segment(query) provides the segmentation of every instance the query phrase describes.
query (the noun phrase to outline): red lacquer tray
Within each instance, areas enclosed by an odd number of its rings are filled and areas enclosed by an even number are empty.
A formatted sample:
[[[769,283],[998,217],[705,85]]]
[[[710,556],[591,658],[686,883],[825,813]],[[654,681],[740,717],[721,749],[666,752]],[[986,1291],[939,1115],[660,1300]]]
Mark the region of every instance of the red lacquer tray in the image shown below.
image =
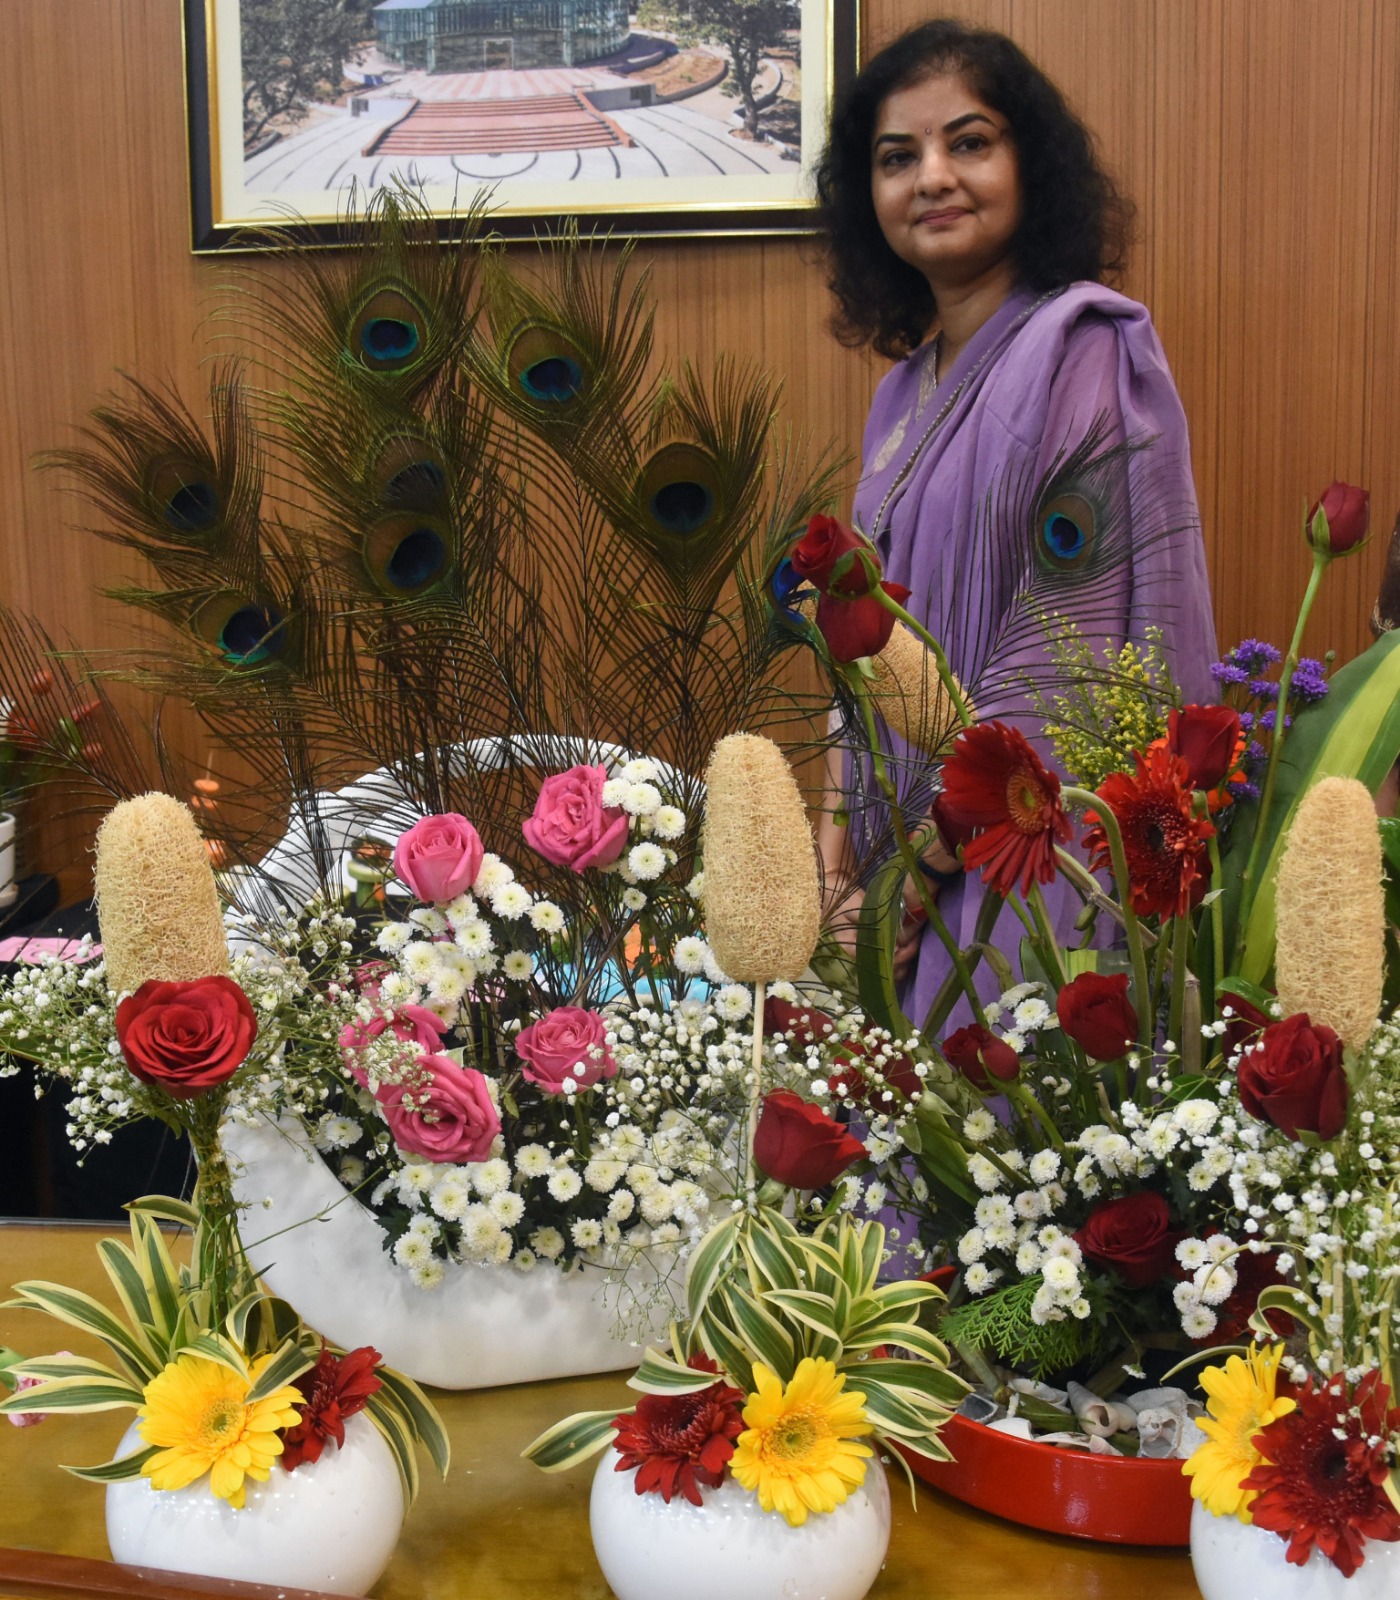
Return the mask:
[[[954,1415],[942,1430],[942,1438],[956,1459],[952,1462],[935,1461],[911,1451],[903,1451],[915,1474],[938,1490],[972,1506],[1022,1525],[1099,1542],[1185,1547],[1188,1543],[1192,1500],[1180,1459],[1158,1460],[1101,1456],[1017,1438]]]

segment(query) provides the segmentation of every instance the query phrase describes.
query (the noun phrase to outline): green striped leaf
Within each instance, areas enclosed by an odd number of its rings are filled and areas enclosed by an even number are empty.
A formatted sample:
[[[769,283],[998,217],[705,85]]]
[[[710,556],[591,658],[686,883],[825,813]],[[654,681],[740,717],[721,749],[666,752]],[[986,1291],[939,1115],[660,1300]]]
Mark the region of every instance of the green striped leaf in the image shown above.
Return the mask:
[[[410,1424],[401,1409],[392,1398],[384,1399],[382,1390],[375,1396],[383,1403],[366,1407],[366,1414],[389,1446],[398,1469],[404,1506],[407,1511],[416,1499],[419,1488],[419,1473]]]
[[[157,1220],[167,1221],[194,1230],[199,1222],[198,1212],[191,1204],[166,1195],[149,1195],[127,1203],[124,1209],[130,1213]]]
[[[948,1411],[955,1409],[969,1393],[969,1385],[944,1367],[927,1362],[892,1359],[871,1359],[843,1366],[850,1384],[860,1388],[869,1383],[880,1383],[888,1390],[904,1398],[921,1397]]]
[[[408,1416],[416,1441],[426,1449],[440,1475],[445,1478],[449,1470],[451,1454],[450,1442],[440,1416],[416,1382],[395,1369],[383,1366],[374,1369],[383,1386],[377,1394],[389,1393]],[[375,1396],[370,1403],[373,1407]]]
[[[163,1330],[168,1340],[174,1335],[181,1311],[181,1298],[177,1271],[158,1226],[146,1217],[140,1217],[138,1227],[140,1238],[140,1263],[143,1277],[153,1301],[157,1326]]]
[[[58,1411],[86,1412],[141,1406],[144,1398],[142,1390],[122,1378],[81,1376],[49,1381],[12,1395],[0,1403],[0,1414],[6,1415]]]
[[[127,1378],[101,1362],[73,1354],[58,1353],[52,1355],[21,1360],[13,1368],[14,1375],[47,1381],[75,1377],[84,1377],[106,1382],[129,1383]]]
[[[229,1341],[240,1350],[257,1348],[259,1341],[249,1336],[249,1325],[261,1320],[260,1313],[266,1297],[261,1290],[254,1289],[240,1299],[230,1311],[225,1324]]]
[[[932,1284],[914,1280],[909,1280],[885,1284],[875,1289],[873,1297],[879,1304],[882,1315],[902,1313],[926,1304],[941,1302],[945,1297],[942,1290]]]
[[[793,1339],[772,1312],[737,1285],[731,1285],[724,1297],[736,1331],[752,1354],[786,1383],[791,1377],[796,1365]]]
[[[765,1293],[764,1301],[779,1308],[788,1316],[819,1333],[838,1339],[841,1332],[831,1297],[812,1290],[772,1290]]]
[[[63,1470],[85,1481],[103,1484],[135,1480],[142,1476],[141,1468],[160,1451],[161,1447],[152,1445],[143,1447],[110,1463],[84,1468],[64,1465]]]
[[[694,1393],[712,1386],[719,1380],[716,1374],[706,1372],[675,1361],[668,1356],[648,1346],[636,1372],[627,1380],[628,1386],[641,1392],[660,1395]]]
[[[155,1318],[147,1288],[134,1254],[119,1239],[105,1238],[98,1242],[97,1249],[105,1272],[117,1294],[133,1327],[150,1328],[155,1324]]]
[[[618,1413],[612,1410],[576,1414],[558,1423],[535,1439],[521,1454],[543,1471],[552,1473],[565,1470],[587,1459],[612,1443],[618,1434],[614,1423]]]
[[[881,1383],[873,1382],[860,1386],[866,1396],[864,1406],[867,1418],[881,1431],[905,1440],[922,1449],[924,1441],[934,1439],[947,1414],[945,1409],[932,1410],[906,1396],[897,1395]]]
[[[251,1376],[249,1366],[241,1350],[224,1337],[212,1331],[206,1331],[197,1334],[179,1349],[178,1354],[195,1356],[222,1366],[233,1372],[246,1382]]]
[[[893,959],[899,928],[904,916],[903,883],[906,874],[902,859],[896,854],[877,871],[867,888],[857,920],[855,957],[856,986],[861,1009],[872,1025],[888,1029],[895,1038],[906,1039],[919,1031],[901,1008],[893,974]]]
[[[760,1292],[770,1288],[800,1288],[798,1260],[788,1249],[784,1239],[775,1232],[759,1225],[751,1229],[744,1238],[744,1248]]]
[[[316,1358],[296,1344],[288,1344],[279,1349],[262,1371],[247,1395],[246,1404],[254,1404],[269,1397],[286,1384],[293,1383],[296,1378],[315,1364]]]
[[[59,1321],[94,1335],[107,1345],[143,1384],[153,1378],[164,1363],[149,1339],[142,1333],[130,1331],[102,1304],[87,1294],[55,1283],[40,1281],[27,1281],[15,1285],[14,1289],[19,1298],[8,1303],[7,1308],[39,1310]]]
[[[845,1347],[851,1353],[874,1350],[880,1347],[903,1349],[932,1363],[947,1366],[949,1353],[944,1343],[919,1325],[910,1323],[882,1322],[847,1337]]]
[[[883,1260],[886,1232],[882,1225],[871,1222],[862,1230],[859,1242],[860,1275],[852,1284],[853,1296],[866,1296],[875,1290]]]
[[[714,1306],[709,1306],[699,1320],[700,1337],[706,1351],[728,1375],[731,1382],[750,1395],[755,1388],[751,1359],[734,1329],[714,1313]]]
[[[687,1264],[685,1292],[691,1317],[695,1318],[702,1312],[738,1244],[740,1223],[745,1215],[742,1211],[733,1213],[710,1230],[692,1253]]]

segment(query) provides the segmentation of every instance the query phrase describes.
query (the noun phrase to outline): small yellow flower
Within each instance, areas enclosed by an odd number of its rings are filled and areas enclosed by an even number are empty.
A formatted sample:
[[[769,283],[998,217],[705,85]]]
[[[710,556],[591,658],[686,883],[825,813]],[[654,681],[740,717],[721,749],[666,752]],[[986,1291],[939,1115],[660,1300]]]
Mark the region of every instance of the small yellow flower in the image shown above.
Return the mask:
[[[1285,1349],[1281,1344],[1264,1351],[1251,1349],[1245,1359],[1233,1354],[1222,1367],[1206,1367],[1199,1377],[1207,1395],[1209,1415],[1197,1424],[1208,1437],[1184,1465],[1183,1471],[1192,1478],[1191,1493],[1215,1516],[1235,1516],[1248,1525],[1253,1520],[1249,1507],[1258,1491],[1242,1489],[1243,1480],[1262,1459],[1252,1440],[1264,1427],[1295,1409],[1296,1401],[1276,1394],[1277,1371]]]
[[[186,1354],[169,1363],[144,1389],[144,1404],[138,1411],[140,1434],[147,1444],[164,1447],[141,1468],[156,1490],[179,1490],[209,1472],[212,1492],[238,1510],[245,1503],[245,1478],[267,1481],[272,1462],[283,1452],[280,1430],[297,1424],[303,1396],[295,1387],[285,1386],[251,1405],[246,1398],[272,1356],[265,1356],[253,1364],[251,1382],[219,1363]]]
[[[753,1367],[758,1392],[750,1396],[742,1415],[749,1428],[740,1435],[729,1468],[738,1482],[757,1495],[764,1511],[779,1511],[791,1526],[802,1526],[809,1512],[831,1513],[864,1479],[871,1447],[853,1441],[874,1431],[864,1412],[864,1393],[842,1393],[846,1379],[828,1359],[806,1357],[800,1362],[786,1390],[775,1374],[760,1362]]]

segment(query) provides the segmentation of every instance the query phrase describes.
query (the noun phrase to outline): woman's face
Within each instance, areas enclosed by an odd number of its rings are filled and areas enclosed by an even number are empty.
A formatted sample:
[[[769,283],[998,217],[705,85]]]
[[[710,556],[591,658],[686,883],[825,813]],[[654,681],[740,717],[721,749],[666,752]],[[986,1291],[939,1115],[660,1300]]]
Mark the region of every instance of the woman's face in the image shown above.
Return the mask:
[[[969,284],[1009,259],[1011,241],[1021,220],[1022,196],[1015,148],[1007,119],[982,102],[958,74],[941,74],[890,94],[877,113],[872,148],[872,198],[881,230],[897,256],[926,276],[934,291]]]

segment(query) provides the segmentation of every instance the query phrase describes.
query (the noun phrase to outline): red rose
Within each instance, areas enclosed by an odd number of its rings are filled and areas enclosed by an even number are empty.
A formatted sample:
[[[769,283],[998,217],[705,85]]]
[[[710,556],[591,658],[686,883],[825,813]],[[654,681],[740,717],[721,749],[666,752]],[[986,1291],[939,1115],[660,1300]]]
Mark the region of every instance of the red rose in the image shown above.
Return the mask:
[[[841,585],[841,592],[852,597],[868,593],[869,581],[864,564],[854,552],[865,551],[878,571],[880,563],[873,546],[861,535],[830,516],[816,515],[811,518],[804,536],[792,549],[788,558],[796,572],[824,593],[829,591],[835,577]]]
[[[1056,1009],[1062,1031],[1096,1061],[1114,1061],[1125,1055],[1138,1039],[1139,1020],[1135,1009],[1128,997],[1129,979],[1126,973],[1108,976],[1085,972],[1059,990]]]
[[[119,1004],[116,1015],[116,1035],[129,1069],[136,1077],[178,1099],[193,1099],[227,1081],[245,1060],[259,1031],[256,1015],[242,988],[228,976],[212,976],[188,982],[148,981]]]
[[[896,618],[870,593],[851,599],[824,593],[818,603],[816,621],[833,659],[843,664],[878,654],[890,640]],[[902,606],[912,592],[902,585],[883,581],[879,588]]]
[[[754,1143],[755,1159],[766,1175],[794,1189],[811,1190],[825,1187],[857,1160],[867,1155],[864,1146],[843,1127],[817,1107],[782,1089],[768,1094],[764,1099]]]
[[[1234,767],[1240,732],[1240,719],[1237,711],[1225,706],[1189,705],[1181,709],[1172,708],[1168,721],[1167,747],[1170,753],[1185,760],[1188,768],[1188,781],[1194,790],[1213,790],[1226,780]]]
[[[1238,1066],[1237,1081],[1242,1105],[1251,1117],[1272,1123],[1290,1139],[1297,1141],[1300,1130],[1314,1132],[1322,1142],[1336,1137],[1345,1126],[1350,1090],[1343,1065],[1341,1040],[1329,1026],[1312,1024],[1306,1013],[1297,1013],[1265,1028],[1258,1043],[1244,1054]]]
[[[834,1031],[831,1019],[815,1007],[804,1003],[794,1004],[769,995],[765,1000],[764,1013],[764,1031],[767,1036],[787,1034],[793,1044],[803,1046],[821,1042]]]
[[[981,1024],[973,1023],[948,1036],[943,1043],[943,1054],[952,1066],[983,1092],[990,1092],[995,1087],[988,1077],[1006,1081],[1016,1078],[1020,1070],[1019,1058],[1011,1047]]]
[[[1219,999],[1222,1011],[1227,1005],[1233,1014],[1225,1019],[1225,1031],[1222,1037],[1222,1049],[1227,1059],[1256,1038],[1259,1032],[1270,1024],[1272,1018],[1240,995],[1227,989],[1221,992]]]
[[[1132,1287],[1146,1287],[1173,1269],[1175,1247],[1183,1235],[1170,1227],[1170,1214],[1166,1201],[1156,1193],[1144,1191],[1107,1202],[1092,1212],[1074,1237],[1086,1259],[1111,1269]]]
[[[1334,555],[1346,554],[1365,540],[1369,524],[1369,494],[1367,490],[1340,482],[1333,482],[1309,511],[1308,534],[1310,543],[1317,545],[1312,522],[1320,509],[1327,523],[1325,538],[1326,548]]]
[[[886,1057],[883,1061],[873,1060],[869,1049],[858,1041],[852,1041],[843,1047],[841,1055],[833,1062],[833,1073],[829,1080],[830,1091],[837,1103],[868,1103],[872,1092],[882,1099],[887,1091],[872,1083],[871,1072],[877,1072],[890,1088],[907,1100],[914,1100],[922,1091],[922,1084],[909,1057],[901,1054]]]

